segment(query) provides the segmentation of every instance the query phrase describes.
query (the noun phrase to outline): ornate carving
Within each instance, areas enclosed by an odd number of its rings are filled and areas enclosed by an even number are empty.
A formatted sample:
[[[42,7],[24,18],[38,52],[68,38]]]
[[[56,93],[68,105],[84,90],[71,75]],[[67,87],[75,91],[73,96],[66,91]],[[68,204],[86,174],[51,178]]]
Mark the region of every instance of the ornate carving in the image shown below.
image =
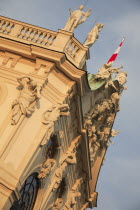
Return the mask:
[[[64,28],[64,30],[72,32],[75,28],[77,28],[80,24],[84,22],[90,14],[91,13],[91,9],[89,9],[86,13],[82,12],[82,11],[84,7],[83,5],[80,5],[78,10],[76,10],[72,13],[71,9],[69,9],[70,12],[70,16]]]
[[[59,167],[56,171],[55,176],[55,183],[53,189],[54,190],[56,190],[59,186],[63,178],[64,173],[68,165],[71,165],[76,164],[76,154],[77,148],[79,144],[79,140],[78,138],[74,140],[71,144],[71,145],[62,159],[62,160]]]
[[[79,187],[82,183],[83,181],[82,177],[81,179],[78,179],[70,191],[67,197],[66,203],[65,204],[63,208],[63,210],[70,209],[74,209],[74,207],[77,203],[76,199],[81,197],[81,193],[77,191],[78,185]]]
[[[57,198],[57,199],[53,205],[52,208],[49,209],[53,210],[59,210],[63,202],[62,198]]]
[[[67,165],[66,161],[65,163],[64,161],[56,171],[55,174],[55,183],[53,187],[53,191],[56,191],[54,190],[58,189],[59,186],[63,178],[63,175],[66,169]]]
[[[42,179],[49,175],[50,173],[53,169],[56,163],[57,162],[53,159],[47,159],[44,164],[41,165],[41,168],[39,173],[38,178]]]
[[[55,104],[57,105],[52,105],[43,115],[43,121],[42,119],[43,124],[47,125],[51,123],[53,123],[58,120],[60,116],[69,116],[70,112],[69,114],[69,106],[66,104]]]
[[[95,79],[100,80],[109,79],[113,72],[114,73],[118,73],[119,71],[118,70],[124,67],[122,66],[121,66],[117,68],[112,68],[112,64],[114,63],[110,62],[106,64],[105,64],[99,69],[97,74],[95,75]]]
[[[11,124],[13,125],[17,124],[21,116],[21,115],[25,115],[25,116],[29,115],[35,110],[36,100],[40,98],[41,97],[40,90],[41,89],[37,84],[37,83],[30,78],[28,77],[24,77],[17,79],[19,83],[21,88],[20,93],[20,94],[17,99],[13,102],[12,107],[12,120]]]
[[[70,112],[69,111],[69,106],[66,104],[54,104],[56,105],[52,105],[43,115],[42,123],[46,125],[47,125],[48,128],[47,131],[45,138],[47,140],[49,139],[51,135],[54,131],[55,122],[62,116],[69,116]]]
[[[102,29],[104,26],[104,24],[98,23],[91,29],[91,30],[88,35],[84,43],[85,48],[86,47],[90,47],[97,41],[99,37],[99,33]]]

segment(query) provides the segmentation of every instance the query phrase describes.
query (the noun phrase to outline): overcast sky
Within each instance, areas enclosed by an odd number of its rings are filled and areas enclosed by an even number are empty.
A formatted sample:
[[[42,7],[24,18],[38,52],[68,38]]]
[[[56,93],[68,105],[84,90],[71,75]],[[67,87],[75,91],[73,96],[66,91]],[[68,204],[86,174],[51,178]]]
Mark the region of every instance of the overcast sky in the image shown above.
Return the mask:
[[[99,193],[98,200],[98,206],[97,210],[140,210],[140,154],[139,150],[140,146],[140,140],[139,136],[140,122],[139,106],[140,102],[139,96],[140,82],[139,54],[140,48],[140,0],[89,0],[85,7],[84,11],[86,11],[90,8],[92,8],[92,13],[85,23],[84,23],[75,30],[75,36],[81,43],[86,39],[87,34],[96,22],[100,22],[105,24],[99,39],[90,49],[90,59],[87,63],[89,73],[96,73],[101,66],[108,60],[124,36],[126,37],[126,39],[118,57],[114,64],[115,67],[123,65],[128,74],[128,90],[123,93],[121,100],[121,110],[118,114],[114,127],[117,130],[121,129],[121,133],[116,138],[112,139],[115,143],[115,145],[110,145],[106,155],[106,160],[101,170],[96,191]],[[87,0],[5,0],[0,0],[0,15],[4,16],[52,30],[58,31],[56,30],[63,28],[69,16],[68,8],[76,9],[81,4],[85,4]]]

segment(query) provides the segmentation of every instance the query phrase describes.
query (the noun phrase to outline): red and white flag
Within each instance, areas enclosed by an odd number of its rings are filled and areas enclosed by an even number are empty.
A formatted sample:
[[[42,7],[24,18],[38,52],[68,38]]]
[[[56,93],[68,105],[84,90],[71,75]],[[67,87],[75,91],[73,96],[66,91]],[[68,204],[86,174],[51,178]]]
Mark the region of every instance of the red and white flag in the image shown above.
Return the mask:
[[[107,63],[109,63],[115,61],[118,54],[125,39],[124,36],[122,40],[122,41],[119,45],[115,52],[114,53],[110,58]]]

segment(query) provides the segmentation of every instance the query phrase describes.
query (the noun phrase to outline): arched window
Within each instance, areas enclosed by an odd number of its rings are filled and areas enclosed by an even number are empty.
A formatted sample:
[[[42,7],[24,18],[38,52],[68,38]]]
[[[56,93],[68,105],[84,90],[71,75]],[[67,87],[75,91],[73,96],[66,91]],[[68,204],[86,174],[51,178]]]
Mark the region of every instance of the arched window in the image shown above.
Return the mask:
[[[28,177],[22,186],[20,192],[20,199],[18,201],[14,202],[13,207],[12,205],[11,210],[32,210],[34,206],[38,191],[39,187],[39,179],[37,178],[38,174],[36,173],[34,173]]]

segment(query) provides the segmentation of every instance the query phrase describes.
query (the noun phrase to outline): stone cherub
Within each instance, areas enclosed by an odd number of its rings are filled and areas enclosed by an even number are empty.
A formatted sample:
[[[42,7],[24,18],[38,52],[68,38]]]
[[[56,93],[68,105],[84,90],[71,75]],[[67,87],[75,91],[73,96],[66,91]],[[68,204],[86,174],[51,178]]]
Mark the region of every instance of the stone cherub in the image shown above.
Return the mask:
[[[90,47],[97,41],[99,37],[99,33],[102,29],[104,26],[104,24],[98,23],[91,29],[91,30],[88,34],[88,35],[83,45],[86,47]]]
[[[17,99],[13,102],[12,107],[12,120],[11,124],[13,125],[17,124],[21,116],[21,115],[25,115],[25,116],[29,115],[35,110],[36,100],[40,98],[41,96],[40,92],[41,88],[37,85],[37,83],[30,78],[31,77],[23,77],[17,79],[17,80],[19,83],[21,88],[20,93],[20,94]]]
[[[112,68],[112,66],[113,62],[108,62],[110,63],[105,64],[100,68],[98,72],[95,76],[95,79],[100,80],[109,79],[112,74],[114,73],[118,73],[120,71],[118,70],[124,67],[122,66],[121,66],[117,68]]]
[[[82,11],[84,7],[83,5],[80,5],[78,10],[75,10],[73,13],[70,8],[69,10],[70,12],[70,16],[64,28],[64,30],[68,31],[73,32],[73,30],[79,26],[79,25],[85,21],[90,14],[91,13],[91,9],[90,9],[85,13]]]

